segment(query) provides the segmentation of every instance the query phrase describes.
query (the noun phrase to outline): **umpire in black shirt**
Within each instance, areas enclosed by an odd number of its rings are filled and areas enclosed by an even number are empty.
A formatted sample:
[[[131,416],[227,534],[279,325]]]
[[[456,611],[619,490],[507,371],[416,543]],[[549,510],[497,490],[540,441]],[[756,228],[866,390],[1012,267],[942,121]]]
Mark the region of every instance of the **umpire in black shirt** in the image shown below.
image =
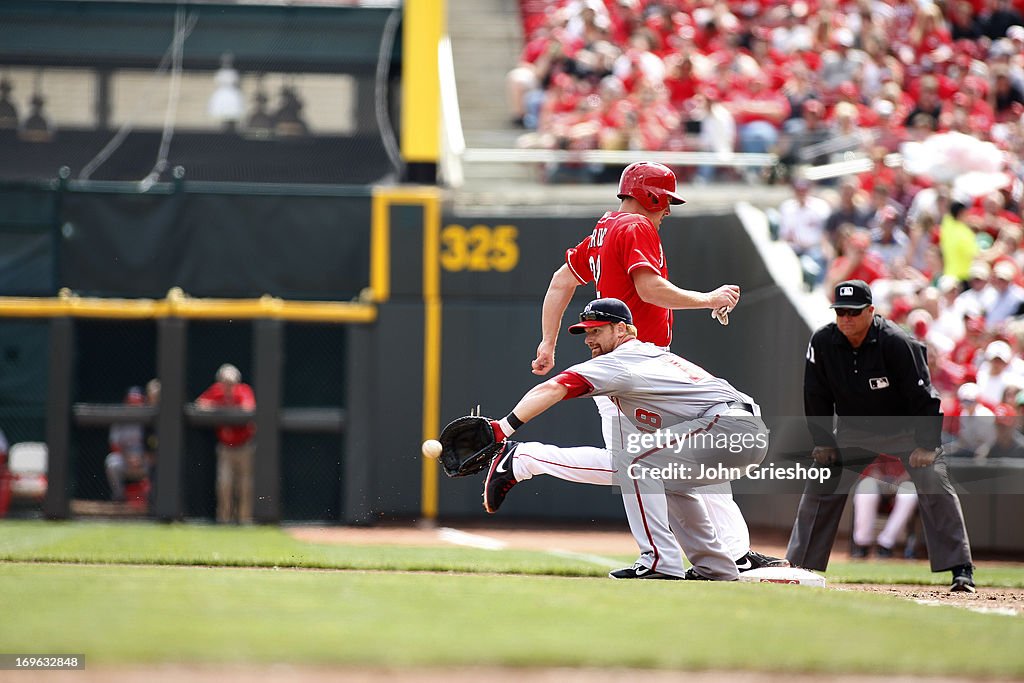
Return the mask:
[[[785,557],[795,566],[825,571],[849,491],[849,483],[840,483],[845,470],[858,474],[882,452],[900,458],[916,486],[932,571],[953,571],[952,591],[974,592],[972,556],[959,500],[949,480],[947,466],[940,449],[942,415],[939,398],[930,381],[925,348],[895,324],[874,313],[871,290],[863,280],[849,280],[836,285],[833,306],[837,321],[814,332],[807,350],[804,381],[805,414],[814,445],[812,457],[817,464],[829,468],[832,476],[825,481],[807,480]]]

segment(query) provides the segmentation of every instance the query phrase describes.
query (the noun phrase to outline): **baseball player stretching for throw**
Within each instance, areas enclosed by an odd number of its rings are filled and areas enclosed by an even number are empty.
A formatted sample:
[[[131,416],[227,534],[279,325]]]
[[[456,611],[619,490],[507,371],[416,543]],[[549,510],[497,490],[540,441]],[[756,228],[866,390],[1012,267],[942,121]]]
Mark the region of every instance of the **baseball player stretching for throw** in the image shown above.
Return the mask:
[[[615,297],[625,302],[633,313],[639,339],[667,350],[672,338],[673,309],[711,309],[726,315],[738,302],[741,293],[737,285],[725,285],[706,293],[680,289],[669,281],[666,261],[658,232],[664,218],[670,215],[671,205],[685,202],[676,192],[675,173],[659,163],[639,162],[624,169],[616,195],[622,200],[618,211],[606,213],[598,222],[592,234],[566,253],[566,262],[554,274],[543,301],[542,338],[532,365],[534,374],[544,375],[554,367],[554,353],[562,317],[577,286],[594,281],[597,297]],[[610,573],[613,578],[642,578],[651,576],[651,572],[681,575],[683,568],[680,550],[667,520],[663,499],[645,502],[626,495],[624,502],[628,523],[642,553],[635,566]],[[768,566],[788,566],[789,562],[751,551],[749,534],[744,518],[733,500],[729,483],[705,490],[704,501],[713,524],[742,571]],[[606,449],[584,448],[560,449],[549,462],[535,462],[531,474],[547,474],[569,481],[606,485],[614,484]],[[607,398],[596,396],[605,444],[610,450],[622,416],[617,407]]]
[[[583,334],[593,357],[532,388],[504,419],[490,423],[499,442],[524,424],[562,400],[582,396],[608,396],[623,415],[613,451],[604,450],[603,468],[616,470],[615,481],[625,497],[637,501],[642,515],[647,505],[660,501],[674,534],[693,567],[683,572],[680,558],[672,558],[679,566],[650,569],[633,578],[737,580],[738,564],[714,528],[704,496],[696,494],[697,487],[724,483],[743,476],[762,462],[768,450],[768,433],[753,399],[699,367],[655,345],[638,341],[629,308],[617,298],[593,300],[580,315],[580,322],[568,328],[572,334]],[[505,447],[492,459],[484,487],[484,506],[490,513],[497,510],[514,484],[537,473],[537,463],[545,464],[560,451],[576,451],[533,442],[505,442]]]

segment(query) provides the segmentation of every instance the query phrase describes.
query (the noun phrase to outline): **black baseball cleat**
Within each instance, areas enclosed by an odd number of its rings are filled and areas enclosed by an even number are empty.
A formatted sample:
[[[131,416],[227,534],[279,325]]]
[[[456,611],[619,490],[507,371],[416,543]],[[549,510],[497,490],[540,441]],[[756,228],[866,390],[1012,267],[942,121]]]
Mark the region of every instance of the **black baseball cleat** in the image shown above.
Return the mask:
[[[736,561],[738,571],[742,573],[748,571],[768,567],[790,567],[790,562],[783,558],[777,558],[765,555],[756,551],[749,550],[748,553]]]
[[[510,489],[518,483],[513,473],[512,460],[515,449],[519,446],[520,442],[506,440],[503,449],[492,460],[484,483],[483,498],[483,508],[490,514],[496,513],[502,504]]]
[[[644,579],[667,580],[682,580],[684,577],[675,576],[656,571],[644,565],[638,561],[633,566],[609,572],[608,577],[614,579]]]
[[[952,568],[952,584],[949,592],[959,592],[976,593],[975,584],[973,580],[973,566],[969,564],[965,564]]]
[[[714,580],[699,574],[693,566],[689,567],[686,571],[684,577],[685,580],[710,581]]]

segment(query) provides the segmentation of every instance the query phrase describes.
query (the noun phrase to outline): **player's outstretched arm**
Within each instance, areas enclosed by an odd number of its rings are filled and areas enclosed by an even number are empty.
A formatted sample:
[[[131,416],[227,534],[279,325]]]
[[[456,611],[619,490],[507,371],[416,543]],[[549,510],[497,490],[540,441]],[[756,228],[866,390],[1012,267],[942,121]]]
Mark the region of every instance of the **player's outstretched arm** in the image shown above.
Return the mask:
[[[710,292],[699,292],[681,289],[653,271],[646,268],[638,268],[633,271],[632,277],[638,294],[647,303],[669,309],[704,309],[734,308],[740,297],[740,288],[736,285],[723,285]]]
[[[537,348],[536,357],[532,364],[532,370],[534,374],[541,375],[547,374],[554,366],[555,349],[563,315],[579,282],[564,263],[553,275],[543,301],[542,314],[542,339]]]
[[[569,391],[566,387],[553,378],[530,389],[517,404],[512,412],[524,423],[541,414],[562,400]]]

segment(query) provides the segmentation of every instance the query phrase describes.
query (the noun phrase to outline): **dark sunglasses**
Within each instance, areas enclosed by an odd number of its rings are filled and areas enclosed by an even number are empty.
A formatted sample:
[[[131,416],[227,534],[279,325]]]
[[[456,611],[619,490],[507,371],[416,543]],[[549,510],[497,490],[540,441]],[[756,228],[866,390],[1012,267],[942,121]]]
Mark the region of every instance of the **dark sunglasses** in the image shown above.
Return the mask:
[[[858,309],[848,308],[836,308],[834,310],[837,317],[857,317],[866,309],[862,308]]]
[[[581,322],[588,321],[619,322],[630,324],[630,321],[620,316],[606,312],[597,310],[591,310],[580,313],[579,318]]]

